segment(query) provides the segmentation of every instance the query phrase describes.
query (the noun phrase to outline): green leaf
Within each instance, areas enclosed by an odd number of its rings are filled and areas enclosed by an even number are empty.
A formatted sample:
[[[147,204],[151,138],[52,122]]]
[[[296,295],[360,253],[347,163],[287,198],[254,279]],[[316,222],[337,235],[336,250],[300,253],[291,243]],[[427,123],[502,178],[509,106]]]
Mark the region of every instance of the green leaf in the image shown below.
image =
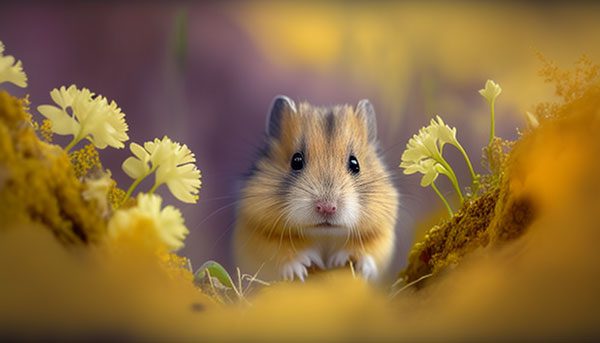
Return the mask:
[[[223,285],[229,288],[234,288],[234,285],[232,279],[229,274],[224,267],[215,261],[209,260],[202,265],[194,274],[194,281],[198,282],[205,278],[208,272],[208,276],[216,278]]]

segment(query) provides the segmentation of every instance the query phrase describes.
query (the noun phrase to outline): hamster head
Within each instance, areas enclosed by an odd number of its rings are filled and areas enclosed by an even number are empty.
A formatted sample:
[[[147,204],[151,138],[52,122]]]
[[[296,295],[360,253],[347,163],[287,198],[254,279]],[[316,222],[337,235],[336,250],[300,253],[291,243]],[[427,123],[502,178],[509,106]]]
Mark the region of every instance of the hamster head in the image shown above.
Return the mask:
[[[347,234],[356,230],[373,230],[382,222],[395,222],[397,203],[397,194],[381,159],[378,154],[375,113],[369,101],[363,100],[355,107],[347,105],[326,108],[313,106],[307,103],[296,104],[287,97],[280,96],[275,98],[267,120],[266,145],[261,154],[255,162],[243,192],[243,200],[246,220],[255,221],[255,227],[272,232],[279,230],[288,230],[302,234]]]

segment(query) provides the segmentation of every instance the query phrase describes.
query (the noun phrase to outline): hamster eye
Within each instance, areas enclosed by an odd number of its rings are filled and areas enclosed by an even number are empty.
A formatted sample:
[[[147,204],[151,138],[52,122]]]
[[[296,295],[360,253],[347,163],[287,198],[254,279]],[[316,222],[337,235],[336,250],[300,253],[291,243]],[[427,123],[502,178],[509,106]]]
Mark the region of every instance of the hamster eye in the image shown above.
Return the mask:
[[[291,165],[292,169],[297,171],[303,169],[304,165],[304,161],[303,156],[301,153],[295,153],[292,157],[291,161]]]
[[[353,155],[351,155],[349,159],[348,166],[348,168],[352,174],[358,174],[360,170],[360,167],[357,158]]]

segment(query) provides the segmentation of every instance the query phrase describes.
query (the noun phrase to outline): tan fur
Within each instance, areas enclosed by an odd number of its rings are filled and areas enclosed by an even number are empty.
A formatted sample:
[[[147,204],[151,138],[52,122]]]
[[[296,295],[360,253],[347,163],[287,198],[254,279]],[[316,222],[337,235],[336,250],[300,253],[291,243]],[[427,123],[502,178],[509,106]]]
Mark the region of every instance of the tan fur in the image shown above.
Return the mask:
[[[332,109],[315,107],[303,102],[295,114],[289,109],[282,118],[280,138],[269,138],[266,155],[256,162],[256,172],[248,180],[242,191],[234,239],[234,248],[237,265],[246,273],[255,273],[260,269],[260,276],[267,279],[281,279],[281,266],[294,259],[298,252],[310,248],[317,248],[322,251],[325,259],[336,250],[343,249],[351,253],[351,260],[355,260],[367,253],[373,257],[380,271],[387,267],[393,254],[398,195],[378,154],[376,142],[369,142],[366,119],[350,106],[337,106]],[[327,198],[343,197],[348,194],[358,197],[358,220],[352,233],[347,227],[344,234],[329,234],[325,231],[315,234],[314,230],[329,230],[325,228],[306,227],[291,220],[288,206],[299,198],[305,199],[312,194]],[[291,172],[290,159],[303,145],[305,153],[306,166],[294,185],[289,188],[286,193],[282,192],[282,183]],[[358,160],[361,168],[359,175],[352,175],[348,170],[349,148]],[[334,130],[328,133],[327,116],[331,110],[335,118]]]

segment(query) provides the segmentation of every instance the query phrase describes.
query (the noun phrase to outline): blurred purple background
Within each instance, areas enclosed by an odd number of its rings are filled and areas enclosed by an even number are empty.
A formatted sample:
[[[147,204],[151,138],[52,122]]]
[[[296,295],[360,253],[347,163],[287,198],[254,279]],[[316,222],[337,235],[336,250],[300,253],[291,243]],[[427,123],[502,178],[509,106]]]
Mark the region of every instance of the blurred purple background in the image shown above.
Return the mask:
[[[250,166],[255,149],[260,145],[267,109],[273,97],[279,93],[320,105],[343,103],[356,104],[361,98],[370,98],[378,114],[381,141],[390,170],[397,176],[397,185],[404,196],[398,226],[398,252],[394,272],[402,265],[412,241],[415,224],[434,210],[443,215],[440,203],[431,189],[420,189],[418,176],[404,176],[397,166],[408,138],[427,123],[432,114],[439,113],[453,126],[458,126],[459,137],[470,155],[477,170],[482,171],[478,159],[481,147],[486,144],[489,124],[485,103],[476,93],[488,77],[505,77],[508,83],[519,84],[532,75],[517,75],[516,62],[528,57],[525,67],[536,66],[532,51],[524,48],[509,57],[500,50],[509,48],[506,40],[520,39],[510,32],[503,33],[505,41],[498,43],[498,57],[484,49],[467,52],[472,61],[486,61],[490,74],[482,74],[478,63],[462,62],[474,70],[473,75],[461,73],[465,66],[454,74],[446,73],[442,61],[461,59],[468,54],[457,47],[452,57],[441,52],[434,54],[418,47],[427,45],[427,40],[416,40],[404,53],[409,59],[398,59],[397,63],[406,65],[401,73],[388,76],[401,79],[404,87],[384,92],[373,75],[389,75],[375,70],[371,64],[354,64],[350,73],[347,59],[353,56],[352,50],[344,52],[341,59],[325,69],[306,63],[283,63],[256,38],[261,31],[253,32],[252,21],[242,20],[252,5],[232,2],[196,3],[153,2],[145,3],[92,2],[24,3],[0,4],[0,39],[6,44],[6,52],[22,60],[29,79],[29,87],[23,90],[7,86],[14,95],[30,94],[34,116],[40,117],[35,108],[50,101],[49,90],[73,83],[115,100],[126,114],[131,141],[141,143],[167,134],[173,140],[187,144],[197,157],[197,164],[202,171],[203,184],[198,205],[186,205],[174,200],[164,186],[158,191],[172,204],[182,209],[191,233],[182,252],[197,267],[207,259],[215,259],[232,268],[229,244],[234,222],[235,200],[241,174]],[[508,101],[520,90],[506,87],[497,109],[497,135],[507,138],[516,138],[515,126],[523,126],[519,104]],[[120,164],[129,154],[129,149],[100,151],[104,165],[109,168],[122,188],[127,188],[131,182],[121,170]],[[538,21],[536,29],[554,25],[552,18],[563,9],[559,6],[544,10],[535,5],[517,10],[520,16]],[[457,153],[448,148],[448,155],[465,186],[468,180],[466,167]],[[396,39],[380,44],[381,55],[405,39],[397,34],[411,35],[410,29],[400,32],[384,25]],[[485,15],[503,15],[507,26],[513,25],[507,13],[484,8]],[[286,18],[289,9],[276,7],[269,15]],[[336,1],[325,10],[335,14],[346,5]],[[562,41],[571,40],[566,32],[565,37],[545,50],[560,51]],[[596,30],[589,33],[588,47],[598,45]],[[360,11],[352,11],[346,19],[350,22],[361,17]],[[590,51],[574,49],[565,59]],[[465,37],[453,35],[448,38],[458,43]],[[431,101],[431,91],[445,101]],[[481,119],[465,116],[479,110]],[[465,32],[476,32],[480,27],[469,28],[467,21]],[[432,33],[443,32],[445,26],[441,23]],[[519,44],[536,44],[535,37]],[[448,193],[451,189],[447,183],[441,186]],[[579,25],[590,22],[586,16]],[[58,143],[66,143],[65,139],[57,137]],[[487,25],[484,19],[477,25]]]

